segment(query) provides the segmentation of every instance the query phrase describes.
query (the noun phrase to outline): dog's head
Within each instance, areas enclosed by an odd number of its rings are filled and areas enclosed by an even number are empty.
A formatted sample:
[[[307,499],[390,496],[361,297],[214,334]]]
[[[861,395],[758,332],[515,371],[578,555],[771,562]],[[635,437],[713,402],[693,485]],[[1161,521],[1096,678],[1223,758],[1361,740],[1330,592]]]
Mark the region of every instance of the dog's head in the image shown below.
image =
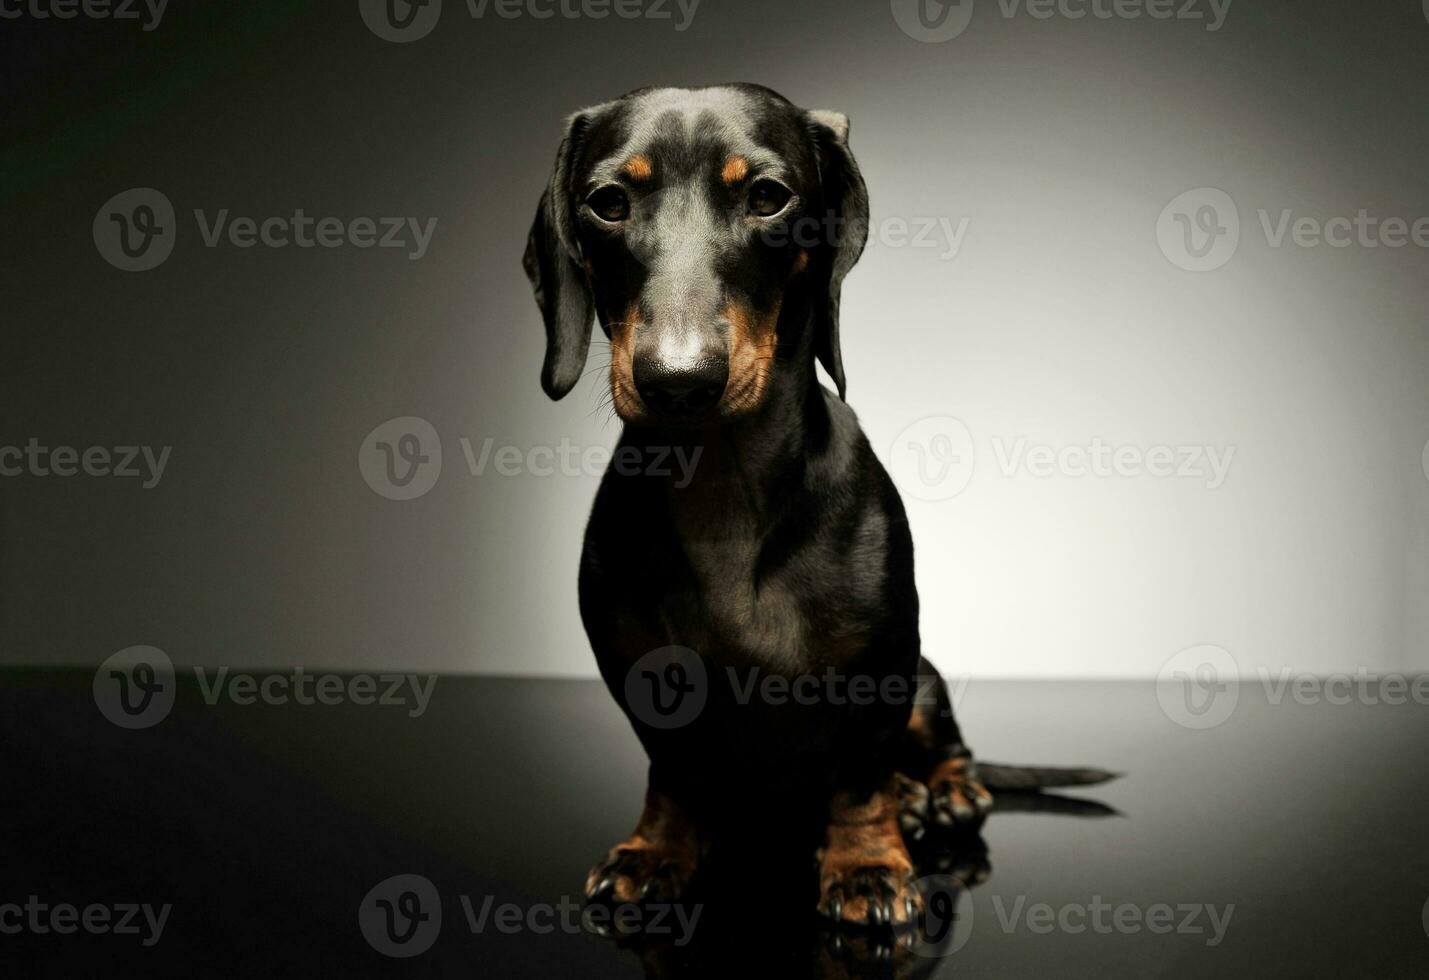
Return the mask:
[[[863,251],[868,221],[867,190],[847,145],[848,120],[838,113],[800,110],[772,91],[750,84],[696,89],[645,89],[570,116],[555,167],[530,234],[524,263],[545,320],[547,347],[541,382],[551,398],[560,399],[575,385],[584,370],[594,316],[611,343],[610,383],[614,410],[629,423],[675,423],[739,418],[755,410],[784,373],[811,372],[817,356],[843,396],[845,388],[837,328],[841,281]]]

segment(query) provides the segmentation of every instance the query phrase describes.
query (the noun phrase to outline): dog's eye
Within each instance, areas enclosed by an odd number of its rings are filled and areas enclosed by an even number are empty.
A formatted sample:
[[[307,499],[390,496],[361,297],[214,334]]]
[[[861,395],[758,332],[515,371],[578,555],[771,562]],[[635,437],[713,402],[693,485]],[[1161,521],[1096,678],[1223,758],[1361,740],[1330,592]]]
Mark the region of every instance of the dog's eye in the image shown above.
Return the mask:
[[[792,196],[792,191],[773,180],[758,180],[750,189],[748,203],[750,213],[762,217],[772,217],[783,210]]]
[[[615,186],[609,186],[598,189],[587,198],[586,205],[602,220],[614,223],[626,220],[630,212],[629,198],[623,189]]]

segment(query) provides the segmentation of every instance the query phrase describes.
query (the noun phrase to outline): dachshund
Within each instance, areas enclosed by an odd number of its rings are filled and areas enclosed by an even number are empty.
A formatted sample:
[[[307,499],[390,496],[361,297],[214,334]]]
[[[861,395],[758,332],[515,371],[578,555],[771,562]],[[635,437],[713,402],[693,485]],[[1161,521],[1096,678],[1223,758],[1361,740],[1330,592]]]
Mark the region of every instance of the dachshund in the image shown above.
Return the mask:
[[[921,652],[911,533],[900,497],[848,406],[840,343],[840,292],[868,237],[869,201],[842,113],[802,109],[761,85],[641,89],[570,115],[523,257],[547,333],[541,384],[552,400],[568,395],[585,372],[594,321],[609,341],[609,403],[624,427],[588,519],[579,574],[580,612],[603,678],[649,756],[648,788],[638,825],[590,872],[585,895],[592,902],[669,902],[681,898],[720,842],[808,847],[811,905],[839,925],[894,928],[917,920],[921,905],[906,839],[930,827],[974,826],[993,804],[989,789],[1091,784],[1111,777],[1100,770],[979,767],[962,739],[944,683]],[[673,453],[698,463],[682,480],[657,462]],[[816,361],[836,390],[818,381]]]

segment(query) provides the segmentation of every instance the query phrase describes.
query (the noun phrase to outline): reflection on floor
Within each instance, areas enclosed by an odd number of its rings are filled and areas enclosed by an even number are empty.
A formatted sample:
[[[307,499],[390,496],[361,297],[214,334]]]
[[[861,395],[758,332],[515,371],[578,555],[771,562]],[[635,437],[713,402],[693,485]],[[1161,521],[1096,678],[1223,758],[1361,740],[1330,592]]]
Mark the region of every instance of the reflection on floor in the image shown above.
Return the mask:
[[[439,677],[419,715],[409,706],[211,702],[189,674],[168,717],[147,730],[120,729],[96,709],[90,673],[10,671],[0,674],[0,740],[6,803],[0,810],[0,970],[9,975],[68,976],[146,972],[212,976],[294,975],[555,977],[1105,975],[1420,975],[1428,956],[1429,851],[1422,841],[1429,794],[1420,763],[1429,725],[1423,705],[1277,703],[1245,684],[1232,713],[1214,728],[1187,728],[1149,683],[970,682],[961,692],[958,714],[975,749],[1007,762],[1101,765],[1128,774],[1120,781],[1066,798],[1004,796],[979,834],[924,839],[916,848],[930,907],[928,929],[901,942],[827,931],[813,914],[807,875],[717,871],[681,933],[604,939],[582,924],[579,897],[587,868],[634,824],[643,791],[644,760],[625,723],[599,683]],[[130,930],[117,928],[127,906],[135,908]]]

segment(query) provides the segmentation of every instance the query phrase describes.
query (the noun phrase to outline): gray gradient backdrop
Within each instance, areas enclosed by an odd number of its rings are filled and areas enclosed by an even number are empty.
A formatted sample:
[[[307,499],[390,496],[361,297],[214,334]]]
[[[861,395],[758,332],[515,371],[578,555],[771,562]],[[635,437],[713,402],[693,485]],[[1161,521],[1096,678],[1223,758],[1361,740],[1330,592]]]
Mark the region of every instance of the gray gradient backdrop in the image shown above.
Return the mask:
[[[1363,210],[1411,221],[1429,215],[1429,24],[1422,1],[1234,0],[1219,31],[1200,20],[1006,16],[996,0],[977,0],[966,32],[943,43],[921,43],[900,30],[888,2],[702,0],[684,32],[670,19],[471,18],[460,0],[447,0],[440,22],[421,41],[388,44],[366,28],[355,3],[172,5],[158,28],[76,22],[0,23],[12,43],[4,157],[0,445],[173,446],[159,486],[112,478],[0,477],[0,662],[93,665],[124,646],[153,643],[181,663],[594,675],[574,595],[580,539],[596,476],[470,474],[460,444],[609,446],[617,436],[596,371],[563,403],[548,403],[537,383],[543,336],[518,259],[568,111],[642,85],[758,80],[805,106],[846,111],[881,232],[844,288],[844,334],[850,398],[875,446],[908,485],[910,441],[955,467],[956,497],[908,501],[916,542],[926,652],[951,674],[1153,677],[1177,650],[1207,642],[1229,649],[1242,670],[1425,670],[1429,661],[1429,249],[1271,247],[1255,211],[1326,219]],[[434,241],[420,262],[392,249],[204,248],[191,211],[438,218]],[[1019,438],[1028,446],[1208,446],[1235,452],[1225,480],[1006,472]],[[179,213],[174,254],[153,272],[123,273],[101,258],[90,233],[101,204],[131,186],[160,188]],[[430,493],[404,502],[375,494],[359,472],[359,451],[372,428],[401,415],[427,419],[442,439],[444,470]],[[1189,273],[1162,254],[1157,218],[1178,194],[1203,186],[1225,191],[1240,212],[1240,248],[1221,269]],[[897,245],[898,221],[967,221],[958,252]]]

